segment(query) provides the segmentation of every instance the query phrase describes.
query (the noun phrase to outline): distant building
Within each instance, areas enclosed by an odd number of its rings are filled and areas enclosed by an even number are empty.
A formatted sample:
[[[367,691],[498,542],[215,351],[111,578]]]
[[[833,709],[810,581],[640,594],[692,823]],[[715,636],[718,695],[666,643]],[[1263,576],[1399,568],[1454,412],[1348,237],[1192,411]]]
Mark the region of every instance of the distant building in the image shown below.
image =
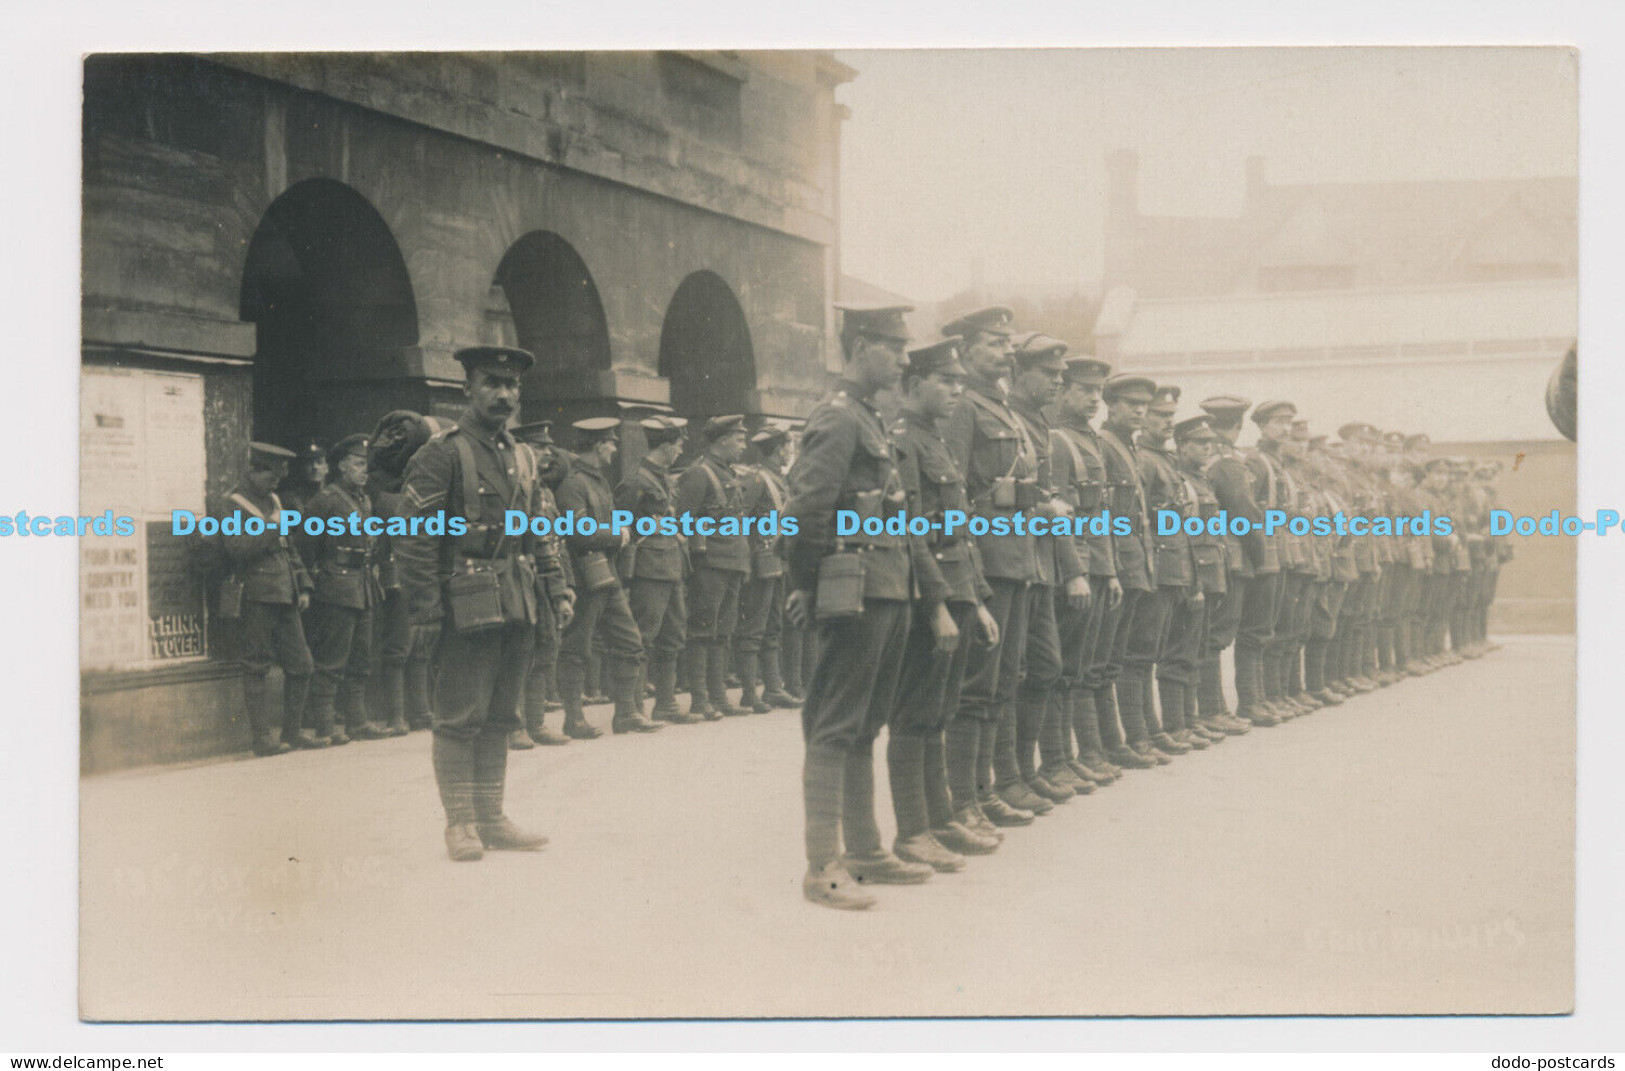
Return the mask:
[[[1388,430],[1427,431],[1442,451],[1499,457],[1508,465],[1501,492],[1507,508],[1528,511],[1572,508],[1575,497],[1575,452],[1553,427],[1544,408],[1545,381],[1577,334],[1577,182],[1573,177],[1509,180],[1271,185],[1259,157],[1248,160],[1246,200],[1241,215],[1224,219],[1148,216],[1138,210],[1138,157],[1122,150],[1109,155],[1103,310],[1096,327],[1097,348],[1121,366],[1181,385],[1190,404],[1211,393],[1238,392],[1255,401],[1287,397],[1322,432],[1359,418]],[[1503,577],[1497,625],[1504,629],[1573,629],[1574,547],[1568,540],[1520,540],[1520,564]]]
[[[85,541],[82,644],[85,767],[193,757],[243,746],[237,674],[210,621],[205,591],[187,567],[185,542],[169,537],[170,509],[218,513],[243,471],[250,437],[290,446],[367,429],[395,407],[453,416],[462,408],[457,347],[478,343],[521,344],[540,358],[523,385],[524,421],[654,409],[695,417],[742,411],[756,418],[804,415],[822,393],[835,351],[831,307],[837,273],[839,107],[833,91],[855,73],[825,52],[413,53],[409,54],[99,55],[86,60],[83,117],[83,504],[144,519],[137,538]]]

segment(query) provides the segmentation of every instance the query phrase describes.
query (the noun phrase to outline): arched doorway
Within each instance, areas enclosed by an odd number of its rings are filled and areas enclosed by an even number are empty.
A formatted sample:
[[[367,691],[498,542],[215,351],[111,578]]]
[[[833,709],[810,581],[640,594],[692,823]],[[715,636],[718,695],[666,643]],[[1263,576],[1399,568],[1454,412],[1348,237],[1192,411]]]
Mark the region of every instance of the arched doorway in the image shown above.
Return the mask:
[[[598,290],[584,261],[570,244],[553,232],[537,231],[526,234],[510,247],[496,271],[486,312],[490,343],[517,345],[536,354],[537,364],[524,380],[521,401],[523,420],[558,419],[565,411],[564,401],[595,398],[602,392],[597,377],[609,369],[611,358],[608,325]]]
[[[733,413],[748,413],[753,409],[756,383],[753,349],[744,311],[728,284],[715,273],[701,270],[688,275],[678,287],[667,308],[661,335],[658,372],[670,382],[672,409],[690,419]]]
[[[258,326],[253,385],[255,437],[290,446],[315,436],[329,441],[357,431],[369,431],[380,415],[396,406],[421,404],[408,381],[398,377],[400,351],[418,342],[418,313],[405,263],[388,225],[366,199],[342,182],[313,178],[294,185],[270,205],[250,242],[241,290],[241,318]]]

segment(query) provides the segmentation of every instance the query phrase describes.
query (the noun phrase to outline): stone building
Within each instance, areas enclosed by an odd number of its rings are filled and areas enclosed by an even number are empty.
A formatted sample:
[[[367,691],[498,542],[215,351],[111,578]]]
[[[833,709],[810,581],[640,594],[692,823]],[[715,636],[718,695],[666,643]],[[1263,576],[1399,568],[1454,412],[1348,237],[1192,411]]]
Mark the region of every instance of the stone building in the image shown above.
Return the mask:
[[[1292,400],[1320,432],[1360,419],[1386,430],[1427,431],[1439,452],[1500,458],[1507,468],[1500,482],[1502,505],[1517,512],[1572,511],[1576,492],[1575,448],[1554,429],[1544,407],[1545,382],[1577,335],[1578,184],[1574,176],[1512,180],[1271,184],[1260,157],[1249,158],[1242,211],[1236,216],[1207,218],[1148,215],[1139,205],[1139,160],[1132,151],[1109,153],[1103,308],[1096,326],[1096,346],[1123,368],[1181,385],[1191,401],[1219,392]],[[1518,560],[1502,576],[1493,626],[1505,631],[1573,631],[1576,548],[1569,539],[1516,539]]]
[[[454,416],[462,406],[456,348],[479,342],[524,345],[540,358],[522,386],[523,421],[663,409],[692,418],[737,411],[757,418],[803,416],[817,400],[834,353],[831,303],[838,271],[839,108],[833,92],[855,73],[823,52],[471,53],[467,54],[98,55],[85,62],[83,149],[83,505],[144,519],[137,538],[86,540],[83,567],[84,752],[86,768],[214,754],[243,746],[234,670],[208,620],[206,593],[187,568],[185,543],[170,536],[171,509],[217,512],[242,473],[249,438],[289,445],[366,430],[394,407]]]

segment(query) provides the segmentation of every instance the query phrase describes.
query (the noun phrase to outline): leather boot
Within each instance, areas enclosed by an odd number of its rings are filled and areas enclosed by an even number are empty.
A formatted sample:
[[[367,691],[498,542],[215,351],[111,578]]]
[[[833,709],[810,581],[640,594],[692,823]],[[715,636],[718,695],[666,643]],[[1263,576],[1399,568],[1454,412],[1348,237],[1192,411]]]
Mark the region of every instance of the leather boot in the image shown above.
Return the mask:
[[[1069,689],[1066,695],[1066,702],[1077,747],[1077,756],[1070,763],[1079,776],[1104,786],[1121,777],[1121,770],[1106,760],[1104,743],[1101,738],[1094,696],[1091,690],[1080,686]]]
[[[676,724],[694,724],[704,720],[701,715],[682,711],[676,700],[676,677],[677,669],[675,657],[662,657],[651,665],[650,674],[655,693],[655,704],[651,715],[653,719]]]
[[[291,745],[278,739],[276,723],[266,705],[267,681],[263,676],[245,675],[243,679],[244,700],[253,739],[252,746],[255,756],[266,757],[284,754],[292,750]]]
[[[528,732],[522,729],[514,729],[508,735],[508,745],[511,750],[527,750],[534,749],[536,745]]]
[[[765,649],[758,654],[763,688],[762,700],[772,707],[780,709],[793,709],[801,705],[800,701],[789,693],[781,676],[780,653],[778,649]]]
[[[640,657],[633,663],[618,657],[606,656],[604,674],[607,682],[612,689],[614,708],[612,727],[613,733],[653,733],[665,728],[665,722],[652,721],[643,714],[641,694],[644,686],[643,661]]]
[[[1244,647],[1238,643],[1235,650],[1235,674],[1238,699],[1236,717],[1257,726],[1276,726],[1280,721],[1263,706],[1262,683],[1262,650],[1250,646]]]
[[[992,854],[998,848],[1000,841],[967,825],[969,818],[957,819],[933,826],[932,835],[941,846],[960,856]]]
[[[742,688],[739,706],[748,712],[760,714],[770,712],[773,708],[771,704],[763,700],[758,693],[758,677],[759,655],[746,653],[740,655],[738,659]]]
[[[902,861],[926,865],[938,872],[955,872],[964,869],[964,859],[938,842],[931,831],[925,785],[925,739],[918,736],[893,733],[888,738],[887,762],[897,827],[893,853]]]
[[[535,851],[548,844],[548,837],[522,830],[503,814],[508,743],[507,734],[499,731],[483,731],[474,741],[475,776],[473,801],[478,836],[484,848],[490,850]]]
[[[997,796],[1013,808],[1035,814],[1046,814],[1053,810],[1053,804],[1034,792],[1022,777],[1017,748],[1017,712],[1007,705],[999,710],[999,718],[995,725],[995,747],[993,756]]]
[[[953,820],[954,811],[948,778],[945,734],[940,731],[923,735],[922,775],[928,825],[934,829]]]
[[[837,749],[819,745],[808,745],[804,762],[803,785],[805,823],[804,832],[808,869],[803,881],[804,898],[816,904],[837,909],[860,910],[873,906],[875,898],[862,890],[840,862],[845,755]]]
[[[711,704],[707,688],[706,669],[708,645],[695,640],[682,651],[683,672],[690,694],[689,713],[710,721],[720,720],[722,716]]]
[[[435,732],[432,741],[432,762],[438,789],[446,816],[445,838],[449,855],[453,861],[475,861],[483,856],[483,848],[475,825],[476,819],[474,804],[476,765],[474,743]]]
[[[578,681],[566,679],[567,675],[561,674],[561,696],[565,709],[564,733],[572,739],[583,740],[593,740],[603,735],[603,730],[589,723],[585,718],[583,702]]]
[[[842,827],[846,843],[846,851],[841,860],[847,871],[861,884],[917,884],[929,879],[935,871],[929,865],[904,861],[883,847],[875,812],[873,756],[873,741],[860,741],[847,753],[843,783]]]
[[[706,688],[711,706],[721,716],[739,716],[750,712],[732,704],[727,695],[725,683],[725,669],[728,658],[728,648],[725,642],[718,640],[711,643],[705,650],[705,672]]]

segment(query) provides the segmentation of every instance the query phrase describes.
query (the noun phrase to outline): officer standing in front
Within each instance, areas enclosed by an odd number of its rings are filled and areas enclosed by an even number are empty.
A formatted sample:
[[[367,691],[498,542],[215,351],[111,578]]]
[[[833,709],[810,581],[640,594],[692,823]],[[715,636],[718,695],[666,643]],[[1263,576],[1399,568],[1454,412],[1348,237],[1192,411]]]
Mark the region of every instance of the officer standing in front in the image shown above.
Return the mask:
[[[883,848],[874,811],[873,742],[891,714],[909,628],[912,587],[909,546],[903,536],[837,537],[836,510],[847,509],[876,518],[904,507],[904,496],[891,445],[873,400],[876,393],[898,384],[908,339],[903,306],[872,308],[838,306],[844,313],[841,335],[844,374],[837,387],[808,417],[800,453],[790,473],[788,514],[798,519],[798,531],[787,547],[791,589],[785,615],[798,626],[820,625],[819,655],[801,713],[806,750],[803,774],[807,868],[802,891],[811,902],[847,910],[868,908],[875,901],[857,883],[919,883],[934,874],[931,866],[906,862]]]
[[[548,839],[522,830],[503,814],[509,732],[520,725],[518,712],[532,651],[537,614],[534,572],[526,554],[529,536],[505,536],[502,516],[506,509],[535,512],[537,479],[530,451],[522,449],[505,427],[518,408],[521,375],[535,364],[529,351],[499,347],[472,347],[455,353],[465,370],[468,405],[455,427],[433,438],[415,453],[406,471],[401,508],[405,517],[463,516],[468,523],[464,535],[407,535],[396,540],[396,562],[413,624],[438,640],[439,671],[435,686],[432,762],[446,818],[445,842],[453,861],[479,860],[485,850],[536,850]]]

